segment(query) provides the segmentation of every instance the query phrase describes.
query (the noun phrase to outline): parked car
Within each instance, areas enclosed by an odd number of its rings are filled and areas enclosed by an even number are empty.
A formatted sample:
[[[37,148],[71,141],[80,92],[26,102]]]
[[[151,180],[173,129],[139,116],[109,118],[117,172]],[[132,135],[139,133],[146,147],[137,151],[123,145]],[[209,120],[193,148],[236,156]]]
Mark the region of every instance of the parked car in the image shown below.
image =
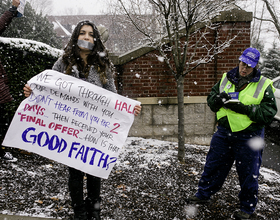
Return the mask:
[[[273,86],[274,86],[276,90],[274,94],[276,99],[276,102],[278,110],[277,113],[274,118],[280,121],[280,76],[277,77],[272,80],[273,82]]]

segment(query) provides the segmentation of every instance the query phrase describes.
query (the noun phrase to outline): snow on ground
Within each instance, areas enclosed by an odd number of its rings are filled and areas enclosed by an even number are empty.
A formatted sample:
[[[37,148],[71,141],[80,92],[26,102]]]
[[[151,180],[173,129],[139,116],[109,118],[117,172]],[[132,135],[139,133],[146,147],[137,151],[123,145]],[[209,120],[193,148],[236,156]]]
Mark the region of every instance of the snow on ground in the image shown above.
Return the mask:
[[[63,50],[57,49],[52,47],[47,44],[40,42],[32,40],[25,39],[19,38],[14,38],[0,37],[0,42],[5,44],[9,44],[12,47],[28,51],[37,52],[44,54],[50,55],[54,57],[58,57],[62,55],[63,54]]]
[[[210,204],[206,206],[193,206],[185,204],[184,198],[195,193],[198,181],[203,170],[205,159],[209,146],[186,145],[186,164],[180,164],[177,160],[177,143],[148,139],[128,137],[118,160],[107,180],[102,180],[102,217],[107,220],[132,219],[231,219],[232,213],[238,209],[238,193],[240,189],[235,168],[231,171],[222,189],[214,195]],[[68,176],[68,171],[66,166],[36,155],[14,149],[8,148],[18,159],[18,163],[9,163],[1,162],[0,177],[1,182],[0,191],[0,213],[27,216],[64,219],[71,219],[73,215],[67,186]],[[261,171],[259,193],[259,201],[253,219],[279,219],[280,203],[280,173],[262,166]]]

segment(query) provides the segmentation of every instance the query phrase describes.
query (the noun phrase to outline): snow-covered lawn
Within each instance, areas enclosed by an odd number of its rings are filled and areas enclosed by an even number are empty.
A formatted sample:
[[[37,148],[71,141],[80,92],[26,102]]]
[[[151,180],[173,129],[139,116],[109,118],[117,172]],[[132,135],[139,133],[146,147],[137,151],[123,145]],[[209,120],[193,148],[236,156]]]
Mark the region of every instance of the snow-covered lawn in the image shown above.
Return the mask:
[[[170,219],[174,220],[181,219],[230,219],[233,213],[238,207],[238,195],[239,189],[238,178],[234,166],[222,189],[212,198],[212,202],[206,206],[191,206],[185,204],[184,198],[195,193],[198,181],[202,172],[206,154],[209,146],[186,145],[186,164],[183,165],[177,162],[177,143],[148,139],[128,137],[118,161],[107,180],[102,180],[102,218],[107,220],[120,219]],[[68,171],[66,166],[36,155],[8,148],[18,159],[18,163],[11,163],[1,162],[0,177],[1,181],[0,194],[0,213],[25,216],[32,216],[50,218],[71,219],[73,212],[71,207],[67,184],[68,178]],[[279,219],[280,205],[280,173],[262,166],[261,171],[259,193],[259,201],[253,219]]]

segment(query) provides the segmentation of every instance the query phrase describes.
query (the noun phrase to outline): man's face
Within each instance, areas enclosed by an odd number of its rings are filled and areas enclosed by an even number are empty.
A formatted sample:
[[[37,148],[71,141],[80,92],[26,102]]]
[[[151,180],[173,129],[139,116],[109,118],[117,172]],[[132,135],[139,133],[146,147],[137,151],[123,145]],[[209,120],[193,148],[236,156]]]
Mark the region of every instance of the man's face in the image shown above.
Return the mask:
[[[239,64],[239,73],[241,77],[244,77],[250,74],[251,72],[252,74],[253,68],[249,66],[245,63],[241,61]]]

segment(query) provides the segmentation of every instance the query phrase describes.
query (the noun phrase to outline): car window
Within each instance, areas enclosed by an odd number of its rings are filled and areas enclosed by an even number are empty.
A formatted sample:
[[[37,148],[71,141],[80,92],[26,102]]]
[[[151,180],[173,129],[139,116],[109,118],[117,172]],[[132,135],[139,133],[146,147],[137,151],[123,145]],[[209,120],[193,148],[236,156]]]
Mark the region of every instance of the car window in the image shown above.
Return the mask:
[[[273,85],[275,88],[280,89],[280,80],[278,80],[274,82]]]

